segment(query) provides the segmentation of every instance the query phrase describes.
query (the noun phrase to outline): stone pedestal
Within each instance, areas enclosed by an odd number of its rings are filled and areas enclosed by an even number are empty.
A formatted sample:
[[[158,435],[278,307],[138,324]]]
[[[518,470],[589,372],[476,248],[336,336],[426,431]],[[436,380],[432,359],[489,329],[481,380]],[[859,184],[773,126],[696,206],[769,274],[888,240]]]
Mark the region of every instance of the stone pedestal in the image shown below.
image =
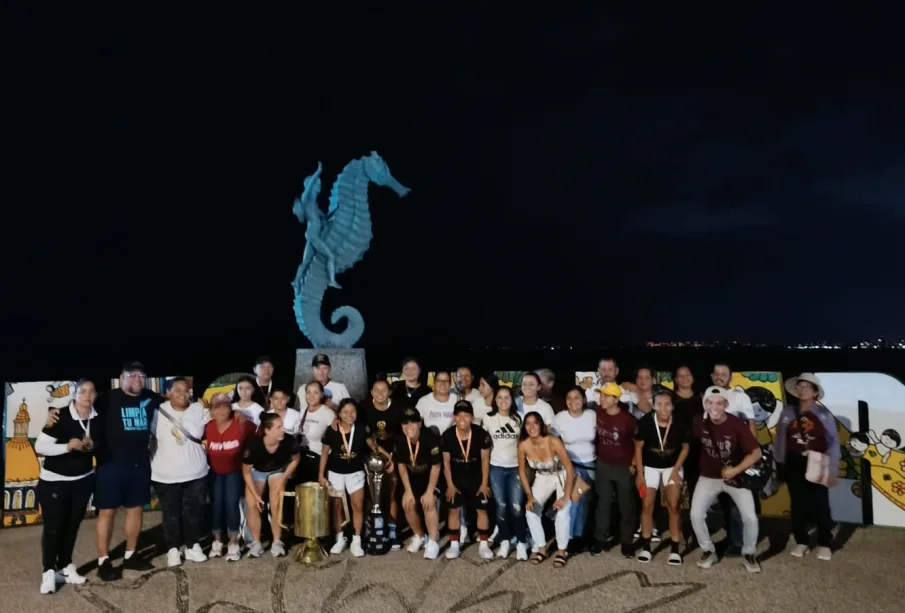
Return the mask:
[[[359,401],[368,398],[370,388],[367,376],[365,354],[365,350],[357,348],[345,349],[333,349],[328,348],[324,349],[297,349],[294,383],[294,391],[304,384],[312,381],[312,361],[317,354],[324,354],[329,357],[331,364],[331,379],[344,383],[352,397]]]

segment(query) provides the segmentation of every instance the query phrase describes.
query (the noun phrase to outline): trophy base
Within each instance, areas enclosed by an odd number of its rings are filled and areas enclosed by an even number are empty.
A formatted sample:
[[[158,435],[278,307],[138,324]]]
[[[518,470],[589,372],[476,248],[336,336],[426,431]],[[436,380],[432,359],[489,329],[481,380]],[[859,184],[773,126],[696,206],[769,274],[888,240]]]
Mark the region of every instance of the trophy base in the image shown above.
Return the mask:
[[[368,555],[383,555],[388,553],[391,548],[384,519],[382,515],[371,514],[368,518],[367,527],[367,537],[365,545]]]
[[[294,550],[293,557],[296,562],[305,565],[313,565],[324,561],[327,557],[327,553],[320,543],[318,539],[307,538],[299,545]]]

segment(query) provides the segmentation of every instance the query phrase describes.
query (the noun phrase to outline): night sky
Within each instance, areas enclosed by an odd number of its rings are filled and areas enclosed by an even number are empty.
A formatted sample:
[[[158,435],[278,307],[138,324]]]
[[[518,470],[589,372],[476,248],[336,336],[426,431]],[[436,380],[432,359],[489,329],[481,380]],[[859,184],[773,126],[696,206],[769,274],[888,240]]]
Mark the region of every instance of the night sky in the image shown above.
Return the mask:
[[[905,87],[896,47],[898,19],[856,11],[689,13],[679,7],[629,14],[567,2],[515,14],[503,7],[435,9],[436,3],[404,2],[390,11],[340,2],[330,9],[261,0],[234,10],[219,2],[194,10],[182,3],[59,8],[51,19],[32,5],[9,7],[17,16],[7,97],[14,161],[6,208],[4,306],[10,347],[50,347],[63,336],[99,350],[185,345],[307,346],[294,321],[291,283],[304,249],[304,229],[290,212],[305,177],[324,162],[323,207],[335,176],[349,160],[376,149],[412,193],[405,199],[371,186],[374,239],[365,260],[339,278],[343,291],[329,290],[327,308],[349,303],[363,313],[367,326],[364,347],[395,343],[402,354],[421,345],[643,342],[650,339],[739,339],[763,343],[905,334],[903,283],[897,277],[905,228]]]

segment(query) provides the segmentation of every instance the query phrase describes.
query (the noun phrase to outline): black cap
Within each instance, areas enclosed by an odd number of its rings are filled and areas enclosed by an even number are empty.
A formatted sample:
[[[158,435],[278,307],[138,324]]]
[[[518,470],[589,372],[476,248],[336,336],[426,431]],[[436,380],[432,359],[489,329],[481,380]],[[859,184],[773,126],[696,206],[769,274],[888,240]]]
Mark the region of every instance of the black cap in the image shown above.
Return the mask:
[[[312,361],[312,368],[317,367],[323,365],[332,366],[329,357],[325,354],[317,354]]]
[[[267,355],[262,355],[258,357],[257,357],[255,361],[255,366],[261,365],[261,364],[265,363],[269,363],[273,364],[271,358]]]
[[[473,416],[474,412],[471,402],[464,400],[460,400],[454,405],[454,409],[453,414],[456,415],[460,413],[467,413]]]
[[[656,399],[659,395],[666,395],[672,400],[674,396],[674,392],[668,388],[664,386],[660,385],[655,385],[652,391],[652,400]]]
[[[124,364],[121,372],[127,373],[128,372],[139,371],[146,374],[145,366],[141,362],[137,361],[132,361]]]
[[[407,408],[402,415],[401,424],[404,425],[411,423],[422,423],[422,418],[421,413],[412,408]]]

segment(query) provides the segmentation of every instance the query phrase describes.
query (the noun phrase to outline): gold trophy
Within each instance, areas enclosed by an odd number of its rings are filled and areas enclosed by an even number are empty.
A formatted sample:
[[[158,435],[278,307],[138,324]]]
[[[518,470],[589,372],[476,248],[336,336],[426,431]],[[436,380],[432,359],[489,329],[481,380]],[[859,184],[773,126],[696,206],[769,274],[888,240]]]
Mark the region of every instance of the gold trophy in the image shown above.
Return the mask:
[[[316,564],[326,559],[327,555],[318,538],[330,536],[330,498],[328,489],[315,482],[309,482],[295,486],[295,492],[284,492],[284,497],[292,497],[296,498],[294,532],[295,536],[305,540],[294,550],[293,557],[296,562],[306,565]]]

